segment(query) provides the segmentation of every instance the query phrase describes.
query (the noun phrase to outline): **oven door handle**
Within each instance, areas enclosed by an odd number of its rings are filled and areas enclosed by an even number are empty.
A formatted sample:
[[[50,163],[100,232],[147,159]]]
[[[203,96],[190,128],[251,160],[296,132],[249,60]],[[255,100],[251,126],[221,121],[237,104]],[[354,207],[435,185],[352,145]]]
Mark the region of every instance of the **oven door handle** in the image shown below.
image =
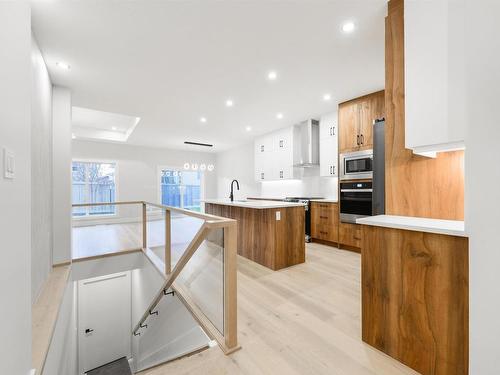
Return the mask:
[[[339,191],[344,192],[373,192],[373,189],[342,189]]]

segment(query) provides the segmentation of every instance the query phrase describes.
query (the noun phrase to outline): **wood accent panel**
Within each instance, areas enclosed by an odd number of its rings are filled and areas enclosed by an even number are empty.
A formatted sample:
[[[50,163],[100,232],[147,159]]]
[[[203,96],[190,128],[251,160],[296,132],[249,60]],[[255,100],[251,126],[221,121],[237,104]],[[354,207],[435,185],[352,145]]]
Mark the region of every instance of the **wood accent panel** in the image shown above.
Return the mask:
[[[339,217],[339,208],[338,203],[326,202],[311,202],[311,238],[337,243],[339,237],[338,233]]]
[[[386,114],[385,137],[385,164],[386,214],[408,216],[415,216],[444,219],[463,220],[464,216],[464,152],[460,151],[444,153],[440,153],[435,159],[414,155],[411,150],[405,149],[404,76],[404,4],[402,0],[391,0],[388,7],[389,12],[385,22],[385,78],[385,106]]]
[[[339,149],[341,153],[369,149],[373,148],[373,122],[374,120],[385,116],[385,95],[383,90],[346,101],[339,104]]]
[[[464,375],[468,373],[468,238],[363,225],[362,266],[362,340],[395,358],[424,375]]]
[[[285,207],[269,209],[257,209],[223,205],[209,203],[205,203],[205,211],[211,214],[237,220],[238,233],[237,237],[238,247],[238,254],[273,270],[280,269],[305,262],[304,222],[305,216],[303,207]],[[281,220],[276,221],[276,211],[281,212]]]
[[[361,226],[357,224],[345,223],[341,222],[339,226],[339,243],[348,247],[361,248]]]

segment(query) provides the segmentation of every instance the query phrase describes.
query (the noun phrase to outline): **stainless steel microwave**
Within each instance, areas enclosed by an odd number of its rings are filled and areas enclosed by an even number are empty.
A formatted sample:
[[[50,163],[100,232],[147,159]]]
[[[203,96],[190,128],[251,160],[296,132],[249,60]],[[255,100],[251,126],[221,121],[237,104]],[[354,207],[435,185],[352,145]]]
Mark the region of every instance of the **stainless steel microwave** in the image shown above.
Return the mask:
[[[366,179],[371,179],[373,176],[373,150],[367,150],[345,153],[340,155],[340,180]]]

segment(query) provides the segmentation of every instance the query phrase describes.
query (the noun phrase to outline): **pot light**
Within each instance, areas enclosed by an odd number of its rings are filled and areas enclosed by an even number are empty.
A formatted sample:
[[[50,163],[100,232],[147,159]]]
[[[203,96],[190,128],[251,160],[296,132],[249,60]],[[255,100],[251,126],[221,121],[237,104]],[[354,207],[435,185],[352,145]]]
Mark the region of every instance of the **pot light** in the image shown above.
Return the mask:
[[[277,73],[274,71],[270,71],[268,74],[268,79],[271,80],[276,80],[277,76]]]
[[[214,170],[214,165],[212,164],[210,164],[207,166],[207,170],[210,171],[210,172]]]
[[[70,70],[71,68],[69,64],[64,62],[56,62],[56,66],[57,66],[62,69],[66,70]]]
[[[252,127],[250,126],[246,126],[245,129],[248,133],[249,132],[252,130]]]
[[[205,117],[201,117],[200,120],[201,123],[206,123],[207,121],[207,119]]]
[[[229,99],[227,99],[225,103],[226,107],[232,107],[234,103],[233,104],[233,100]]]
[[[284,117],[282,113],[277,113],[276,116],[277,119],[283,119],[283,117]]]
[[[189,170],[190,168],[190,163],[187,162],[183,164],[185,165],[183,166],[185,170]]]
[[[200,164],[200,168],[199,166],[200,171],[205,171],[206,169],[206,164],[202,164],[204,163]]]
[[[327,94],[329,93],[323,95],[323,100],[326,101],[330,101],[331,99],[331,94]]]
[[[114,132],[115,130],[116,132],[117,128],[116,126],[112,126],[111,128]]]
[[[350,33],[354,31],[355,27],[354,23],[350,21],[349,21],[342,23],[342,31],[345,33]]]

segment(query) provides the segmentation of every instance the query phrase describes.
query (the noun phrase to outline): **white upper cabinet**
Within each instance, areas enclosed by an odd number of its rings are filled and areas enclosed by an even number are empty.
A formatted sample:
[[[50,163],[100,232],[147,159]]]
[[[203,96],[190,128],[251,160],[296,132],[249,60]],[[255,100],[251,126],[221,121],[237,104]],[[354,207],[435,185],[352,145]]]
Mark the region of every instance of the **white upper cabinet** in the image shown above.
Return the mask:
[[[298,168],[293,167],[293,147],[294,127],[289,127],[257,138],[254,143],[255,145],[255,181],[269,181],[291,179],[298,178],[300,173]]]
[[[320,122],[320,176],[331,177],[338,177],[338,116],[337,112],[335,112],[321,117]]]
[[[404,26],[405,80],[405,146],[418,154],[423,154],[464,148],[465,116],[464,50],[463,46],[464,34],[464,21],[463,0],[445,0],[423,1],[411,0],[405,2]]]

